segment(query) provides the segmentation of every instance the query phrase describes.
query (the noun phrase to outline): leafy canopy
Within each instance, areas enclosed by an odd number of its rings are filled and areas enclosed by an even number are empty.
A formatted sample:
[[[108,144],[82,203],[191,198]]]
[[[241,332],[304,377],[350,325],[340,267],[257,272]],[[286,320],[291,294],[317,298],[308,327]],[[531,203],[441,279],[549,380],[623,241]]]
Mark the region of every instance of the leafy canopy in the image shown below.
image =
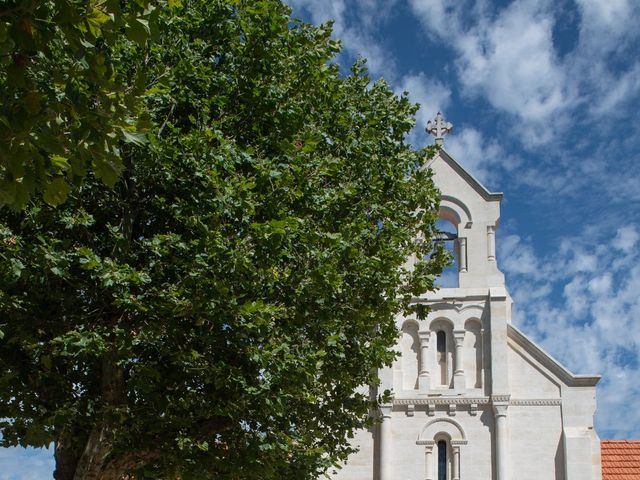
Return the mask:
[[[371,83],[361,63],[345,77],[331,61],[339,50],[327,26],[316,27],[291,20],[289,8],[276,1],[193,0],[159,16],[159,36],[152,44],[121,41],[119,66],[111,66],[126,90],[146,78],[149,142],[113,141],[125,165],[121,179],[109,188],[96,168],[58,209],[35,197],[23,211],[2,210],[0,224],[0,419],[3,446],[56,444],[56,478],[118,478],[125,471],[147,478],[220,479],[315,478],[353,451],[347,440],[354,430],[368,425],[383,392],[376,392],[378,368],[391,363],[397,335],[393,317],[407,307],[412,296],[430,289],[445,260],[441,250],[430,256],[438,196],[428,171],[422,168],[428,152],[416,152],[403,142],[417,109],[403,96],[397,97],[383,80]],[[422,258],[411,271],[404,267],[407,257]],[[374,385],[374,396],[362,389]]]
[[[0,4],[0,206],[24,207],[34,192],[40,192],[47,204],[57,205],[65,201],[72,188],[79,185],[89,169],[108,186],[113,186],[122,170],[121,143],[143,143],[146,124],[141,102],[146,93],[146,69],[138,66],[124,77],[117,67],[122,60],[122,49],[136,45],[145,46],[147,41],[158,34],[156,26],[159,9],[177,6],[177,1],[137,0],[124,2],[117,0],[3,0]]]

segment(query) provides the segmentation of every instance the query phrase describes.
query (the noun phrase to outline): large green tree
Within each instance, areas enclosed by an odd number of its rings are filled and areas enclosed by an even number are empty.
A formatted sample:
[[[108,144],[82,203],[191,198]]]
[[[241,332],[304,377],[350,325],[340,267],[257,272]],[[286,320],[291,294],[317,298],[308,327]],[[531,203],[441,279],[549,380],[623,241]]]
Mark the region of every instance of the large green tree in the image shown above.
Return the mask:
[[[23,208],[33,194],[41,195],[48,204],[57,205],[64,201],[71,190],[82,182],[88,169],[106,184],[113,185],[122,171],[121,142],[143,142],[146,125],[142,101],[147,93],[146,69],[141,64],[126,76],[116,67],[122,60],[122,49],[134,45],[145,45],[156,33],[157,19],[161,9],[169,9],[180,4],[178,0],[0,0],[0,206]]]
[[[43,446],[55,441],[56,479],[118,479],[125,471],[143,478],[224,479],[315,478],[352,451],[347,439],[354,429],[369,425],[382,392],[370,396],[360,387],[377,384],[377,369],[391,363],[397,333],[393,319],[415,294],[431,289],[445,255],[430,242],[439,199],[428,170],[421,168],[429,152],[412,150],[404,141],[416,109],[404,96],[396,97],[383,80],[371,83],[360,63],[344,76],[331,61],[339,50],[327,26],[317,27],[291,21],[289,9],[278,1],[193,0],[159,17],[159,36],[151,45],[123,45],[116,75],[135,84],[141,64],[145,69],[150,140],[144,144],[119,142],[118,147],[125,166],[121,178],[112,189],[91,173],[58,209],[35,197],[23,211],[3,210],[0,216],[0,421],[3,445]],[[402,266],[411,255],[421,260],[411,272]]]

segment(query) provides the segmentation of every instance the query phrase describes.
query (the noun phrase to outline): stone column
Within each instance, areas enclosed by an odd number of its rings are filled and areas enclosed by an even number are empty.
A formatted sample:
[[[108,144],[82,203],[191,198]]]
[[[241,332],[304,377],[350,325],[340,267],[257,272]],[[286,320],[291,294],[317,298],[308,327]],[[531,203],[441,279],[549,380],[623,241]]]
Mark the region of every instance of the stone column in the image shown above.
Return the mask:
[[[462,237],[463,238],[458,238],[459,252],[459,273],[467,273],[467,247],[466,238]]]
[[[501,395],[500,401],[493,400],[493,407],[495,423],[495,435],[496,457],[496,467],[497,471],[496,480],[508,480],[507,447],[508,434],[507,423],[507,410],[509,403],[508,396],[505,396],[506,400],[505,401]]]
[[[379,427],[380,437],[380,447],[379,451],[380,455],[380,480],[392,480],[392,474],[391,464],[392,458],[392,428],[391,421],[392,405],[383,405],[380,409],[381,423]]]
[[[453,334],[455,342],[454,365],[454,389],[459,392],[465,391],[465,381],[463,355],[464,340],[465,334],[465,330],[454,330]]]
[[[452,447],[453,458],[452,459],[452,480],[460,480],[460,448],[457,444]]]
[[[425,469],[424,476],[425,480],[433,480],[432,473],[432,454],[434,442],[430,442],[425,445]]]
[[[496,227],[494,226],[487,226],[487,252],[489,261],[495,261],[496,257],[495,235]]]
[[[419,382],[419,391],[426,394],[430,389],[430,375],[428,369],[428,359],[430,331],[419,331],[418,334],[420,341],[420,357]]]
[[[481,328],[480,333],[480,348],[481,352],[479,369],[480,367],[480,384],[481,388],[485,388],[485,358],[484,349],[485,351],[484,344],[484,328]]]

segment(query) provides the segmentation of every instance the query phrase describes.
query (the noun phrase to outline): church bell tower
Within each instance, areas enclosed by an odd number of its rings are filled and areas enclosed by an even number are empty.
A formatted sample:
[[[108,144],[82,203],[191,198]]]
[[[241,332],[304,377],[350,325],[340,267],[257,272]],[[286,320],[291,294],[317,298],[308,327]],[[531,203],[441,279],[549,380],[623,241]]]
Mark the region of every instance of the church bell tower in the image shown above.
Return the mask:
[[[502,194],[489,191],[448,154],[444,147],[444,136],[453,129],[439,112],[435,120],[428,123],[427,132],[433,134],[440,151],[427,164],[441,193],[439,218],[454,230],[448,237],[456,258],[453,284],[415,298],[413,302],[430,307],[426,318],[399,316],[396,320],[399,335],[396,347],[399,355],[393,366],[380,372],[381,388],[393,391],[393,402],[381,407],[379,425],[372,430],[359,432],[354,441],[359,450],[338,473],[337,478],[355,480],[600,480],[600,443],[593,427],[597,376],[572,374],[511,324],[512,300],[506,288],[504,274],[499,270],[496,249],[496,232],[499,225]]]

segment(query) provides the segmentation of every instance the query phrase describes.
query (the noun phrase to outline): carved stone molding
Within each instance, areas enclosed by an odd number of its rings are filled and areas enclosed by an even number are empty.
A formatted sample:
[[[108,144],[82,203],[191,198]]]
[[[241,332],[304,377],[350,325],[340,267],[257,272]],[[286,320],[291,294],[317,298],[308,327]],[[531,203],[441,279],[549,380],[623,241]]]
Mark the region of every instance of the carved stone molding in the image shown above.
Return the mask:
[[[433,440],[417,440],[416,443],[418,445],[424,445],[429,447],[433,447],[435,445],[435,441]]]
[[[451,440],[450,442],[451,446],[457,446],[466,445],[468,444],[468,440]]]
[[[428,344],[431,332],[430,330],[425,330],[427,331],[418,331],[418,336],[420,340],[421,344],[424,343]]]
[[[489,397],[432,397],[428,398],[394,399],[393,401],[394,405],[407,405],[411,404],[418,405],[447,405],[454,404],[459,405],[482,404],[488,404],[490,401]]]
[[[456,414],[457,407],[456,404],[450,403],[448,406],[448,412],[449,416],[455,416]]]
[[[561,398],[547,398],[543,399],[537,398],[512,398],[508,395],[497,395],[489,397],[441,397],[393,399],[393,405],[406,406],[411,406],[414,410],[416,405],[426,405],[430,407],[438,405],[471,405],[472,416],[476,413],[479,405],[485,405],[490,403],[507,404],[513,406],[559,406],[563,403]]]
[[[510,405],[515,406],[559,406],[562,404],[562,400],[559,398],[552,399],[510,399]]]
[[[507,404],[510,400],[510,395],[491,395],[490,399],[492,403],[502,403],[507,402]]]
[[[406,411],[407,416],[412,417],[414,416],[415,409],[415,405],[413,404],[408,404],[407,407],[407,413]]]
[[[386,404],[380,406],[380,417],[384,419],[385,418],[391,418],[393,407],[393,405]]]

